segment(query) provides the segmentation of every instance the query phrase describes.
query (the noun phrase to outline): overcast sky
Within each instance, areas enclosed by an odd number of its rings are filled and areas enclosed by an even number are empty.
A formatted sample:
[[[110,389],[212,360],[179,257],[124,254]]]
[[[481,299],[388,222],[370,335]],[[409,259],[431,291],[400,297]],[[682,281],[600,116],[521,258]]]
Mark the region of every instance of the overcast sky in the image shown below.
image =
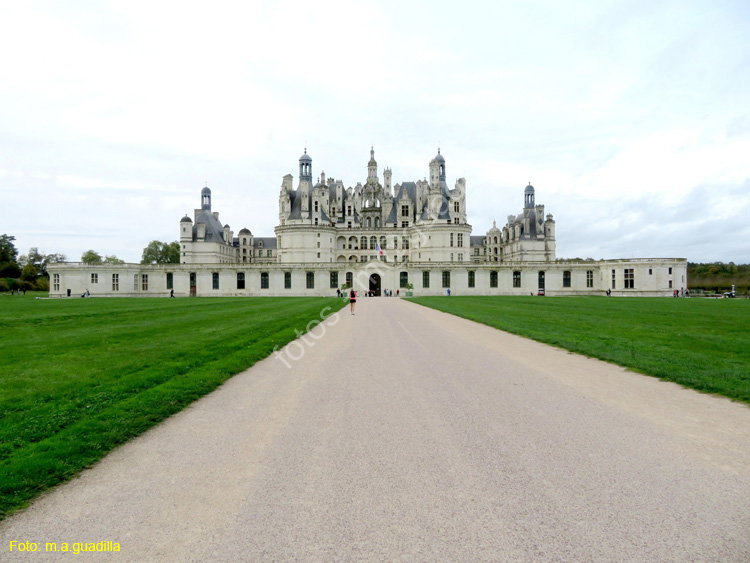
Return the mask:
[[[257,236],[273,236],[278,219],[278,193],[284,174],[298,175],[298,159],[306,145],[316,178],[322,171],[352,187],[365,179],[371,144],[380,168],[391,167],[394,184],[427,177],[429,161],[441,147],[451,188],[458,177],[466,177],[468,217],[476,236],[522,210],[524,186],[531,180],[537,199],[557,221],[557,257],[608,258],[683,257],[693,261],[750,261],[750,1],[733,1],[452,1],[160,2],[156,1],[18,2],[0,0],[0,233],[14,234],[20,254],[37,245],[45,253],[61,252],[76,262],[88,248],[136,263],[149,240],[177,241],[180,217],[198,207],[205,182],[212,190],[214,211],[236,231],[246,226]]]

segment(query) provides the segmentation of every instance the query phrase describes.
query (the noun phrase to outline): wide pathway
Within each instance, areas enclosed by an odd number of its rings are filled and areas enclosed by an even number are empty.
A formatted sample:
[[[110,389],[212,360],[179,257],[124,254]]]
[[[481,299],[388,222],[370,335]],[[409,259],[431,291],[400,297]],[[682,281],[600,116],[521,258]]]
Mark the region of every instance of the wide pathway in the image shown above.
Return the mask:
[[[302,341],[293,342],[281,358],[269,357],[179,414],[106,457],[100,464],[0,524],[0,561],[94,560],[149,561],[638,561],[750,562],[750,408],[723,399],[704,395],[393,298],[361,299],[354,316],[347,309]],[[9,540],[43,542],[119,542],[120,554],[9,553]]]

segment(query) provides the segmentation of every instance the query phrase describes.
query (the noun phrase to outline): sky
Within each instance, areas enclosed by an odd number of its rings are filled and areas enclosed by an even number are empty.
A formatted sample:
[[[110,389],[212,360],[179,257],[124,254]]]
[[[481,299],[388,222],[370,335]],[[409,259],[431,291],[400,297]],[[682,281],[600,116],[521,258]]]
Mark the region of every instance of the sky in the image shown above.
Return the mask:
[[[448,184],[466,178],[468,220],[477,236],[522,210],[524,186],[533,183],[538,203],[555,217],[558,258],[684,258],[696,262],[750,263],[750,1],[732,1],[438,1],[184,1],[0,2],[0,232],[14,236],[21,255],[32,247],[76,261],[89,249],[136,263],[150,240],[177,241],[180,219],[200,206],[200,189],[211,187],[213,208],[235,232],[246,226],[257,236],[274,236],[282,176],[298,174],[298,159],[306,148],[313,160],[313,174],[341,179],[347,187],[365,181],[371,145],[380,168],[391,167],[394,184],[424,178],[439,146],[445,159]]]

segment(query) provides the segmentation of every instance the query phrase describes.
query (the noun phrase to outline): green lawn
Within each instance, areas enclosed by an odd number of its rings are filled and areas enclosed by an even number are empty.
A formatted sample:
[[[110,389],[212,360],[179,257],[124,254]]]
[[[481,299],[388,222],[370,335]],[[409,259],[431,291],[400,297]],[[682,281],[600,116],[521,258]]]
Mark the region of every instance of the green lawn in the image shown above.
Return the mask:
[[[112,448],[140,434],[203,395],[296,337],[295,328],[303,333],[309,321],[330,314],[344,306],[343,300],[327,298],[62,299],[42,300],[31,295],[0,297],[0,519],[41,492],[70,478],[105,455]]]
[[[417,303],[588,356],[597,358],[708,393],[715,393],[750,404],[750,300],[742,299],[607,298],[595,297],[423,297],[411,299]]]

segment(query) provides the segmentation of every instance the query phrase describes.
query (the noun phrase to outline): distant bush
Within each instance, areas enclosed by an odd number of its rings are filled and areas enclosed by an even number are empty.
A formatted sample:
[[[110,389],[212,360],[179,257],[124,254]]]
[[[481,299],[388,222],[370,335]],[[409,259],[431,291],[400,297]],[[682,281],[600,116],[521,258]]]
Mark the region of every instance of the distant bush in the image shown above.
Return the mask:
[[[50,287],[49,282],[49,278],[45,277],[39,277],[34,283],[33,289],[39,291],[43,291],[48,292]]]

